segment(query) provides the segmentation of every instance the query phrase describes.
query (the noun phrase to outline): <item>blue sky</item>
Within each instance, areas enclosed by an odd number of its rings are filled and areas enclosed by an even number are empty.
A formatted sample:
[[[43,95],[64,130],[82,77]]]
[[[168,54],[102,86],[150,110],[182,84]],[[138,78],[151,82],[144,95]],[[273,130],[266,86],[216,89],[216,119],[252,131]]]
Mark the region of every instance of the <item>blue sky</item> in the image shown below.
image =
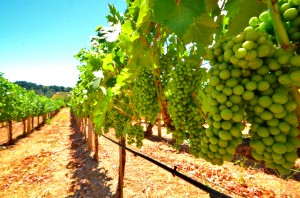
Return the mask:
[[[108,26],[107,21],[105,17],[108,13],[108,4],[114,4],[118,11],[122,13],[126,10],[126,4],[125,0],[0,0],[0,72],[4,73],[4,77],[12,82],[23,80],[44,85],[75,86],[79,73],[77,69],[78,61],[72,56],[83,47],[89,48],[90,36],[95,35],[95,28],[99,25]]]

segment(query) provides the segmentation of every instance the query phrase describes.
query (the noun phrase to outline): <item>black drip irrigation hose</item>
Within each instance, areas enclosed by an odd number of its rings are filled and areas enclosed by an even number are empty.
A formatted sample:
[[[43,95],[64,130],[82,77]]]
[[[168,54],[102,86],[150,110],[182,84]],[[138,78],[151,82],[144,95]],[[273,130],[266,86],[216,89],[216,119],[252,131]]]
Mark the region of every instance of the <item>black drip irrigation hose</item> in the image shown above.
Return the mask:
[[[158,166],[164,169],[169,172],[174,176],[178,176],[180,178],[193,185],[210,194],[210,197],[215,198],[229,198],[231,197],[227,195],[213,189],[181,173],[176,170],[178,166],[174,166],[174,169],[171,168],[165,165],[160,162],[153,159],[145,155],[135,151],[121,144],[102,134],[103,137],[114,143],[127,150],[135,155],[145,159]]]

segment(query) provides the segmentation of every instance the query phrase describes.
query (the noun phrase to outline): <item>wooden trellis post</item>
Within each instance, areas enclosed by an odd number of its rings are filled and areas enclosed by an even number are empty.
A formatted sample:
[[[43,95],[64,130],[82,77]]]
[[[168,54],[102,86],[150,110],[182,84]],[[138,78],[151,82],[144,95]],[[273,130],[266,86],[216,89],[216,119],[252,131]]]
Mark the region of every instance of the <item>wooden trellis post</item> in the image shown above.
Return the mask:
[[[31,131],[31,119],[30,115],[27,119],[27,133],[30,133]]]
[[[161,137],[161,121],[162,121],[161,117],[161,113],[159,113],[158,116],[158,127],[157,125],[158,129],[158,137]]]
[[[120,146],[119,147],[119,178],[118,185],[119,197],[122,198],[123,198],[123,194],[124,178],[125,167],[126,157],[126,150]],[[126,144],[126,140],[123,136],[119,141],[120,144],[125,146]]]
[[[92,126],[93,128],[92,122],[90,118],[87,118],[88,124],[88,139],[87,137],[88,141],[88,147],[91,151],[92,150],[93,144],[93,137],[92,133],[93,131]]]
[[[32,122],[32,126],[31,124],[32,127],[31,126],[32,129],[33,131],[34,127],[34,117],[33,115],[31,122]]]
[[[24,118],[22,119],[23,127],[23,135],[27,134],[26,133],[26,119]]]
[[[98,160],[98,135],[95,131],[94,134],[94,146],[95,148],[94,159]]]
[[[13,144],[12,133],[12,121],[8,121],[8,143],[7,141],[8,145],[9,145]]]

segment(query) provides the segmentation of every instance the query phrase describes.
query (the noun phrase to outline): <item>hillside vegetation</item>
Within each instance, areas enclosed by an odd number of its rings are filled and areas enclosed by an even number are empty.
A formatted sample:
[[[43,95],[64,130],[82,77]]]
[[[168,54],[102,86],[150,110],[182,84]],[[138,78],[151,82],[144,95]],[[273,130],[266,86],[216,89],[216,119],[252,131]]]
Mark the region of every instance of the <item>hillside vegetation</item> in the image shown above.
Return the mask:
[[[55,94],[58,92],[69,92],[73,89],[70,87],[59,86],[53,85],[49,86],[39,85],[36,84],[31,82],[23,81],[16,81],[15,83],[24,88],[27,90],[34,90],[36,94],[41,95],[48,96],[46,97],[50,98]]]

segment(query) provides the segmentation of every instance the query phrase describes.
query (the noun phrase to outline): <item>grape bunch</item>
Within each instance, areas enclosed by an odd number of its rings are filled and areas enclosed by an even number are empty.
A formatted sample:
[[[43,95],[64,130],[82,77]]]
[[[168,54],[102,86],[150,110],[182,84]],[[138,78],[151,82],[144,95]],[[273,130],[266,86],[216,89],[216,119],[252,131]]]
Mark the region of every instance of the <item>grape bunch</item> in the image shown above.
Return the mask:
[[[231,38],[227,38],[220,41],[207,51],[207,56],[208,56],[212,67],[210,69],[208,74],[209,82],[208,92],[210,97],[210,103],[209,116],[207,122],[209,126],[205,131],[205,135],[201,141],[201,149],[200,156],[214,164],[223,164],[224,161],[231,161],[238,144],[242,143],[242,135],[241,131],[245,128],[242,122],[244,119],[244,101],[250,100],[254,97],[254,93],[245,89],[244,80],[249,74],[248,64],[252,66],[245,58],[238,55],[236,57],[235,52],[240,53],[237,49],[242,48],[242,43],[243,39]],[[246,64],[238,65],[239,61],[246,62]],[[236,62],[232,58],[238,59]],[[228,56],[230,51],[231,56]],[[238,48],[233,46],[240,46]],[[233,61],[236,65],[232,63]]]
[[[139,72],[134,82],[133,89],[132,97],[133,101],[133,105],[135,110],[140,116],[141,117],[145,117],[149,122],[154,123],[160,109],[159,107],[155,83],[154,83],[152,71],[145,68],[142,68]]]
[[[296,138],[298,134],[298,119],[295,112],[297,105],[289,93],[288,87],[300,78],[296,76],[299,70],[291,70],[289,66],[292,65],[296,56],[288,53],[280,49],[276,49],[272,41],[272,37],[266,33],[248,28],[243,32],[232,38],[226,38],[216,44],[207,51],[207,56],[213,66],[209,72],[210,78],[210,85],[211,107],[208,121],[209,127],[206,131],[206,135],[201,142],[203,157],[209,161],[218,164],[222,164],[222,159],[226,160],[231,159],[229,154],[234,153],[234,149],[229,153],[228,145],[234,148],[232,145],[240,141],[242,127],[241,122],[245,110],[247,117],[247,121],[252,125],[249,133],[251,137],[250,145],[253,149],[253,157],[258,160],[265,162],[268,167],[277,169],[282,174],[287,174],[293,166],[297,157],[296,151],[300,141]],[[220,152],[220,140],[232,140],[229,138],[238,138],[234,143],[224,144],[225,151]],[[236,114],[235,110],[241,114],[238,120],[233,119]],[[231,132],[233,125],[236,129],[236,137]],[[230,121],[232,125],[222,123],[225,121]],[[228,137],[224,136],[226,129]],[[233,96],[237,99],[232,100]]]
[[[298,125],[298,118],[294,111],[296,110],[297,105],[288,93],[288,89],[277,82],[273,83],[269,91],[265,92],[257,92],[255,100],[250,101],[246,109],[248,115],[251,115],[251,119],[247,119],[252,125],[249,132],[251,136],[250,146],[254,149],[252,155],[256,160],[263,161],[270,168],[275,168],[282,174],[288,174],[293,166],[297,158],[297,147],[300,143],[297,139],[298,131],[297,127]]]
[[[118,109],[112,108],[111,110],[106,113],[104,127],[104,132],[107,133],[108,133],[110,128],[113,128],[115,132],[115,136],[118,138],[123,137],[126,135],[125,130],[124,130],[128,122],[130,122],[130,118],[127,116],[121,113],[120,112]]]
[[[272,35],[274,34],[274,31],[272,21],[270,14],[270,13],[268,10],[263,12],[258,16],[260,17],[252,17],[249,21],[249,26],[256,30],[263,31],[267,32]]]
[[[295,86],[300,87],[300,77],[299,79],[300,72],[300,68],[294,68],[300,66],[300,60],[299,49],[295,53],[291,53],[287,52],[280,48],[278,48],[275,56],[276,56],[277,60],[273,60],[272,63],[274,67],[281,67],[286,68],[282,71],[283,73],[279,79],[280,82],[284,83],[285,86]],[[300,0],[283,0],[279,2],[279,11],[289,37],[290,43],[295,45],[299,45],[300,39],[300,14],[299,16],[300,8]],[[269,33],[269,37],[272,37],[275,41],[275,36],[272,19],[269,10],[266,10],[259,15],[259,17],[252,17],[249,21],[250,27],[247,27],[246,30],[253,29]]]
[[[113,104],[111,108],[107,111],[105,116],[104,131],[106,133],[108,133],[110,128],[113,128],[115,131],[116,138],[125,137],[126,133],[126,126],[131,122],[133,115],[133,111],[130,107],[129,102],[130,104],[129,99],[125,94],[121,94],[123,95],[115,96]]]
[[[271,168],[275,168],[282,174],[288,174],[293,166],[297,157],[297,153],[296,153],[299,142],[296,138],[299,132],[297,128],[298,124],[298,119],[295,112],[297,105],[290,94],[287,86],[289,81],[289,74],[285,73],[286,68],[279,63],[278,62],[281,52],[276,52],[274,56],[265,59],[264,64],[256,70],[252,70],[247,82],[246,87],[254,91],[255,97],[247,103],[246,111],[248,116],[247,121],[252,124],[251,128],[249,132],[252,138],[249,145],[253,148],[252,156],[257,160],[264,161],[267,166]]]
[[[204,122],[203,118],[201,117],[199,109],[193,98],[193,94],[196,90],[199,84],[199,83],[196,77],[198,73],[195,67],[197,65],[189,61],[186,57],[183,61],[179,62],[177,66],[172,70],[171,75],[172,80],[169,85],[172,93],[169,97],[168,106],[168,111],[170,114],[172,121],[172,123],[175,127],[175,131],[171,134],[176,141],[175,147],[178,148],[181,143],[188,138],[186,134],[189,134],[190,144],[190,149],[191,153],[196,154],[200,148],[198,148],[198,142],[204,132],[202,126]]]
[[[162,88],[165,92],[167,88],[167,86],[170,80],[170,76],[169,76],[173,67],[173,62],[172,55],[169,53],[165,54],[163,54],[160,58],[160,68],[159,66],[160,72],[159,70],[160,75],[160,79],[162,87]]]
[[[144,131],[143,126],[142,126],[139,124],[135,124],[133,125],[129,125],[129,127],[128,127],[126,132],[127,134],[127,140],[128,144],[133,144],[135,143],[138,148],[142,147],[143,143],[142,142],[144,138]]]

